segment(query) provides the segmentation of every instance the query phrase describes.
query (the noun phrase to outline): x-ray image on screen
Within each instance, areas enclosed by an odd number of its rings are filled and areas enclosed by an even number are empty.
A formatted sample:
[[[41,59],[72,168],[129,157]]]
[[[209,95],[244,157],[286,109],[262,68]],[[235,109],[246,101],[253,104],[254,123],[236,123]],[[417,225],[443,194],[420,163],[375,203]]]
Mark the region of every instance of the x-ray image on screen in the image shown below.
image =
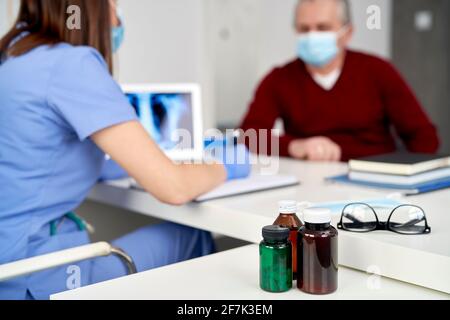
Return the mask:
[[[127,93],[128,100],[135,110],[142,124],[152,137],[159,145],[163,150],[171,150],[176,147],[189,149],[193,147],[193,138],[182,141],[174,141],[171,136],[180,129],[193,135],[193,127],[191,94],[161,94],[139,93]]]

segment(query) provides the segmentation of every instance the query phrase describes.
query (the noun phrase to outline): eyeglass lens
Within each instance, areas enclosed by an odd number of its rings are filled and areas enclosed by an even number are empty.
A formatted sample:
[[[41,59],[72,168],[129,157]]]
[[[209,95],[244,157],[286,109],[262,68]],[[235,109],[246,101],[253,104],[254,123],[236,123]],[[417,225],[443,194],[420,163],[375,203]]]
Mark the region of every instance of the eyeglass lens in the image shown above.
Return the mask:
[[[404,234],[420,234],[426,232],[426,219],[424,211],[421,208],[413,206],[402,206],[394,210],[389,220],[388,227],[393,231]]]
[[[365,232],[375,230],[377,226],[377,218],[373,210],[368,205],[362,204],[351,204],[344,208],[343,212],[342,225],[345,230],[356,232]]]

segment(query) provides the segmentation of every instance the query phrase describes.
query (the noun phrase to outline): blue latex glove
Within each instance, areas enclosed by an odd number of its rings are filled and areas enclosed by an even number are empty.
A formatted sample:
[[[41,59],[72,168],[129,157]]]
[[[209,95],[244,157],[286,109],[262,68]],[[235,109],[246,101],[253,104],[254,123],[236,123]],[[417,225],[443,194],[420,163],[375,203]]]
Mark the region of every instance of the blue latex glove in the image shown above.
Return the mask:
[[[227,181],[246,178],[251,174],[250,154],[246,146],[241,144],[234,145],[234,143],[229,143],[225,141],[205,141],[205,152],[209,155],[211,155],[221,162],[220,163],[224,165],[227,172]]]
[[[251,174],[250,154],[246,146],[241,144],[234,146],[230,146],[225,149],[225,156],[229,152],[233,152],[234,158],[231,163],[227,163],[227,161],[224,161],[224,165],[226,169],[227,173],[227,181],[246,178]],[[226,156],[223,158],[226,159]]]

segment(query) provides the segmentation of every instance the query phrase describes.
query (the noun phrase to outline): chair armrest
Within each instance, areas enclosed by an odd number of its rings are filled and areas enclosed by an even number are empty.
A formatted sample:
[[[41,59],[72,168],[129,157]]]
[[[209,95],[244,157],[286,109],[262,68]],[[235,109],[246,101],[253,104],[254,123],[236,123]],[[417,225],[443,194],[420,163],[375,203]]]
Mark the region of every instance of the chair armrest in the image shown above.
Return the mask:
[[[0,282],[10,280],[19,277],[53,268],[94,258],[106,256],[113,254],[118,256],[126,262],[130,273],[135,273],[136,269],[130,257],[125,254],[122,250],[115,248],[106,242],[98,242],[100,243],[91,244],[52,253],[2,265],[0,265]]]

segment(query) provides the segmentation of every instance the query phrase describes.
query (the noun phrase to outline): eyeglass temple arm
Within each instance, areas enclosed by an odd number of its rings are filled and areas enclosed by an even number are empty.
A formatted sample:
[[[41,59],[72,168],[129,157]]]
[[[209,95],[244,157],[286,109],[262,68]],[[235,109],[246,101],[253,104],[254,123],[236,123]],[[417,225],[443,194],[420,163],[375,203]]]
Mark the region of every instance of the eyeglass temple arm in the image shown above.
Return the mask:
[[[423,221],[425,221],[425,218],[421,218],[423,219],[418,219],[412,220],[406,223],[402,224],[396,223],[392,223],[392,222],[389,224],[394,225],[397,227],[410,227],[415,225]]]

